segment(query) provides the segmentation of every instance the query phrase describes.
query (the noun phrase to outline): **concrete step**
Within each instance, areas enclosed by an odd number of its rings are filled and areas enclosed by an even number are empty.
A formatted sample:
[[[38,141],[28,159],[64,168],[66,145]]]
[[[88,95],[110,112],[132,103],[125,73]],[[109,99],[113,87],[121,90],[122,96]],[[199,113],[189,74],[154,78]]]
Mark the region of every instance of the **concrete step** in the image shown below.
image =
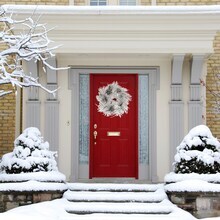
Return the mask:
[[[66,210],[68,213],[82,215],[98,213],[113,214],[161,214],[159,215],[165,214],[169,214],[173,211],[173,207],[163,202],[159,203],[113,203],[93,202],[88,203],[86,202],[76,203],[78,202],[72,202],[66,206]]]
[[[99,191],[95,192],[87,191],[68,191],[64,193],[64,199],[65,197],[68,201],[77,202],[113,202],[117,203],[122,202],[131,202],[152,203],[158,203],[162,201],[168,197],[166,195],[163,189],[158,189],[154,192],[115,192]]]
[[[69,183],[68,186],[71,191],[102,191],[121,192],[154,192],[158,189],[161,188],[162,184],[125,184],[101,183]]]
[[[84,183],[72,183],[68,185],[69,189],[64,195],[68,202],[65,208],[68,213],[79,215],[86,215],[98,213],[107,214],[144,214],[165,215],[169,214],[173,211],[174,207],[168,200],[163,188],[163,184],[122,184]]]

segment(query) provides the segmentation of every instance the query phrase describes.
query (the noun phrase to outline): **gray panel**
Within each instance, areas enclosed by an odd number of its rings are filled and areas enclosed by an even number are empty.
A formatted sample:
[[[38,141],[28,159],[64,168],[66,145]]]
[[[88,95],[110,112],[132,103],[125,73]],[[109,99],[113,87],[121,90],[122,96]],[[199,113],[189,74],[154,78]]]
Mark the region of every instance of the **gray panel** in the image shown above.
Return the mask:
[[[174,101],[181,101],[182,99],[182,85],[171,85],[171,100]]]
[[[158,87],[157,80],[159,73],[157,68],[156,70],[152,71],[154,73],[150,74],[149,75],[149,143],[150,149],[149,147],[150,153],[149,151],[150,158],[149,156],[150,170],[150,175],[151,179],[149,179],[153,182],[157,182],[158,181],[157,170],[157,130],[156,113],[157,107],[156,100],[157,102],[156,92]]]
[[[27,70],[28,68],[27,72],[30,73],[32,77],[37,78],[38,78],[38,63],[37,63],[33,61],[29,61],[25,63],[27,63]],[[34,87],[32,86],[28,88],[28,99],[31,100],[38,100],[39,98],[39,89],[38,87]]]
[[[53,69],[54,68],[56,68],[56,59],[55,57],[51,57],[53,58],[47,59],[47,62],[52,68],[50,68],[46,66],[47,79],[47,83],[50,84],[57,84],[57,71]]]
[[[31,127],[38,127],[36,128],[40,129],[40,102],[38,101],[27,101],[26,104],[27,109],[26,112],[27,112],[26,117],[26,124],[25,126],[26,128]]]
[[[200,84],[200,80],[202,76],[203,70],[203,65],[205,56],[203,55],[193,55],[192,61],[191,72],[191,84]]]
[[[171,97],[171,101],[169,104],[169,113],[170,123],[169,121],[170,145],[170,170],[172,170],[172,164],[174,160],[174,156],[176,152],[176,148],[179,144],[183,137],[184,133],[184,103],[182,100],[182,72],[184,57],[184,55],[174,55],[173,59],[172,68],[172,72]]]
[[[45,104],[45,134],[44,136],[46,141],[48,141],[50,145],[50,150],[54,151],[58,151],[59,147],[59,102],[57,101],[46,101]]]
[[[203,70],[203,65],[205,56],[203,55],[194,55],[193,57],[191,71],[190,93],[190,100],[188,103],[188,111],[189,115],[188,120],[188,128],[189,130],[194,127],[198,125],[202,124],[202,106],[203,104],[201,100],[201,89],[200,80],[202,76]]]
[[[185,55],[175,55],[173,56],[172,69],[172,84],[182,84],[182,69],[184,58]]]
[[[200,101],[190,101],[188,102],[189,108],[189,117],[188,128],[189,130],[194,127],[198,125],[202,124],[202,107],[203,103]]]
[[[176,153],[176,148],[180,143],[182,140],[184,136],[184,103],[181,101],[172,101],[169,103],[170,107],[170,163],[170,168],[172,171],[172,164],[174,161],[174,156]]]
[[[45,140],[47,140],[48,141],[50,145],[50,149],[54,151],[58,151],[59,149],[59,102],[57,99],[57,91],[55,94],[47,93],[47,101],[45,101],[45,119],[44,123],[45,135]],[[46,67],[47,84],[47,88],[52,91],[52,90],[56,90],[58,88],[57,83],[57,71],[52,69],[51,68],[52,68],[56,68],[56,59],[57,58],[53,57],[49,59],[48,58],[47,63],[52,67],[50,68]]]
[[[201,97],[201,92],[200,91],[201,85],[190,85],[190,100],[193,101],[200,101]]]
[[[71,80],[69,83],[69,88],[71,88],[71,136],[71,159],[72,157],[71,164],[71,172],[70,181],[76,182],[78,180],[79,176],[79,72],[75,72],[74,70],[70,69],[69,72],[69,79]]]
[[[53,101],[57,100],[57,96],[58,90],[54,93],[53,94],[49,93],[45,94],[47,95],[47,100],[53,100]],[[47,89],[51,90],[49,91],[53,91],[57,89],[58,89],[58,88],[57,84],[47,84]]]

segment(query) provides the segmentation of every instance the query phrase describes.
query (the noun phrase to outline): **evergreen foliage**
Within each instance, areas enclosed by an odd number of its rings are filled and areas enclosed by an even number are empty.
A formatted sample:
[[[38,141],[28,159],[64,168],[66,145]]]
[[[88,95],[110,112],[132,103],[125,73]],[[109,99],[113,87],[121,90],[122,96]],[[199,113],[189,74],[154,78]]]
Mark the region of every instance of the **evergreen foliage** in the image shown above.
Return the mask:
[[[177,148],[177,154],[175,155],[174,170],[175,173],[180,173],[182,174],[187,173],[210,174],[220,173],[220,144],[217,139],[213,137],[208,127],[204,126],[203,124],[192,129],[189,133],[183,140],[181,144]]]
[[[50,171],[57,171],[57,164],[55,160],[56,152],[49,151],[49,143],[44,141],[39,130],[36,128],[32,127],[27,129],[14,141],[14,148],[13,152],[6,154],[2,157],[2,161],[0,163],[0,170],[5,173],[12,174],[20,173],[37,172],[41,171],[45,172]]]

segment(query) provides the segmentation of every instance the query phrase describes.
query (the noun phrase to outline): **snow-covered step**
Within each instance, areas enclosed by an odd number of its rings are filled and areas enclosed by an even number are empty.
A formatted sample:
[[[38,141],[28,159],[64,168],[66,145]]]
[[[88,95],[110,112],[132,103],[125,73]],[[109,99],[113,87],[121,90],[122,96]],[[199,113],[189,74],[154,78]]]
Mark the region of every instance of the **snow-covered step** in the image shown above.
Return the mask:
[[[82,214],[80,215],[87,214],[99,213],[114,214],[170,214],[173,210],[173,206],[170,205],[163,202],[159,203],[112,203],[92,202],[91,203],[83,202],[79,203],[71,202],[65,208],[68,213],[77,214]]]
[[[64,199],[65,197],[68,201],[79,202],[128,202],[132,202],[153,203],[158,203],[162,201],[168,197],[166,195],[163,189],[158,189],[154,192],[115,192],[99,191],[95,192],[87,191],[68,191],[64,193]]]
[[[69,189],[73,191],[104,191],[127,192],[131,191],[134,192],[154,192],[158,189],[162,187],[162,184],[118,184],[110,183],[106,184],[102,183],[69,183],[68,186]]]

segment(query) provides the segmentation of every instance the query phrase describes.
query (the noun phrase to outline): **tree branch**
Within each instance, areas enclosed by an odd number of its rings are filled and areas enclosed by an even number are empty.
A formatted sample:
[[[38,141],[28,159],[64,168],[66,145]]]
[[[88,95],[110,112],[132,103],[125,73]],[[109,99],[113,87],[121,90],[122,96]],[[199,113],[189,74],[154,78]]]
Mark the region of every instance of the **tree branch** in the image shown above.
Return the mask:
[[[0,85],[4,84],[9,83],[17,90],[18,87],[28,87],[33,86],[38,87],[42,89],[47,92],[54,94],[57,90],[52,91],[48,89],[44,86],[38,82],[38,79],[33,77],[28,73],[25,72],[20,64],[22,60],[38,62],[42,62],[44,66],[46,66],[52,70],[69,69],[67,68],[57,68],[50,65],[47,61],[50,58],[54,56],[53,51],[58,48],[58,46],[52,47],[48,46],[51,42],[48,36],[48,32],[53,29],[46,30],[46,24],[39,24],[40,16],[34,21],[31,17],[18,21],[13,19],[12,16],[7,16],[6,13],[2,7],[0,7],[0,24],[2,23],[5,27],[0,33],[0,43],[5,44],[7,48],[0,52]],[[24,26],[24,31],[20,34],[15,34],[13,30],[16,30],[16,26],[19,24]],[[6,91],[0,90],[0,96],[7,95],[13,91]]]

